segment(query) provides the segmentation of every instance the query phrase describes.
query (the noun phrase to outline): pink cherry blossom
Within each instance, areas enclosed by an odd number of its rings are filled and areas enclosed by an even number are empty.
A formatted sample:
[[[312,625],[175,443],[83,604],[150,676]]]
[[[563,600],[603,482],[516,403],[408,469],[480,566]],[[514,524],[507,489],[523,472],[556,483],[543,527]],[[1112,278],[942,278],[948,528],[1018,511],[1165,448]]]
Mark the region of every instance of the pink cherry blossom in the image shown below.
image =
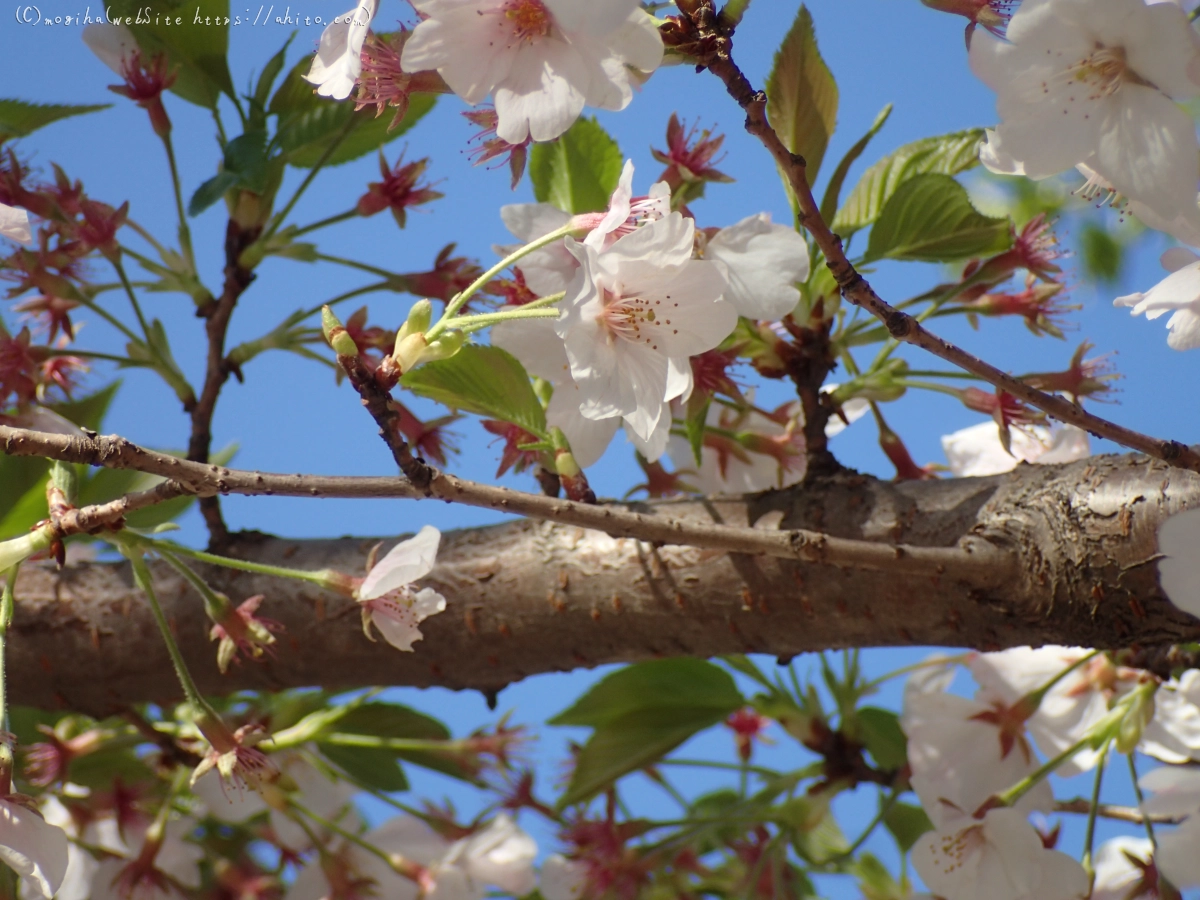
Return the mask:
[[[809,259],[806,241],[794,228],[772,222],[769,213],[757,213],[719,231],[704,245],[703,258],[718,262],[723,268],[729,285],[723,297],[736,308],[739,315],[753,319],[774,321],[791,312],[800,300],[797,283],[805,281],[809,274]]]
[[[423,620],[444,610],[447,602],[442,595],[430,588],[413,589],[412,583],[433,570],[441,534],[436,528],[426,525],[414,537],[399,543],[371,569],[358,590],[358,599],[362,609],[364,631],[369,635],[372,624],[389,643],[403,651],[411,651],[413,643],[423,637],[417,625]]]

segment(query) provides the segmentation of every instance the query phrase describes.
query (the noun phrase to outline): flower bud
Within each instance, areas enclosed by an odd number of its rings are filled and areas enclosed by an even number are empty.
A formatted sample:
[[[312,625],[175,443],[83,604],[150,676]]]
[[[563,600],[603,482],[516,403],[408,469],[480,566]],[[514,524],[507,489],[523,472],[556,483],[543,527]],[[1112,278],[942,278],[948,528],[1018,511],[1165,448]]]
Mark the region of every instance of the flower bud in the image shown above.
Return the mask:
[[[427,348],[426,338],[423,332],[418,332],[401,337],[399,334],[392,356],[403,375],[418,365]]]
[[[429,299],[422,299],[414,303],[410,310],[404,326],[405,334],[410,334],[427,331],[431,325],[433,307]]]
[[[449,358],[457,354],[464,344],[466,339],[465,334],[458,330],[451,330],[444,333],[427,346],[420,358],[419,362],[427,362]]]
[[[322,307],[321,315],[322,319],[322,330],[327,341],[339,356],[345,356],[353,358],[358,356],[358,346],[328,305]]]

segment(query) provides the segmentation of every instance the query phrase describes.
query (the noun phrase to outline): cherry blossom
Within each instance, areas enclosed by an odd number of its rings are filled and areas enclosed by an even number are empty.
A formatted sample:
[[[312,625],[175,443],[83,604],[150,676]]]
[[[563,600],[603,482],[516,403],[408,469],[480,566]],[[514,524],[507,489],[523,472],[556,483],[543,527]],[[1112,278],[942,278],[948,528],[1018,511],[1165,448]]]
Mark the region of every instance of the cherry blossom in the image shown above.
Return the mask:
[[[1163,590],[1175,606],[1196,616],[1200,616],[1200,508],[1183,512],[1169,518],[1160,526],[1158,536],[1159,549],[1163,556],[1158,563],[1160,584]]]
[[[729,283],[723,298],[736,308],[739,315],[754,319],[774,321],[791,312],[799,301],[800,294],[796,284],[807,279],[809,272],[809,258],[806,240],[793,228],[773,223],[769,213],[758,213],[716,232],[704,245],[703,258],[719,262]]]
[[[283,752],[272,756],[283,776],[277,784],[279,788],[292,787],[297,800],[303,808],[344,828],[355,830],[362,824],[351,802],[356,790],[347,782],[332,778],[309,763],[301,753]],[[240,823],[266,811],[276,840],[283,846],[296,851],[303,851],[311,845],[309,834],[284,812],[268,805],[259,792],[228,790],[215,773],[209,773],[197,780],[192,790],[213,817],[223,822]]]
[[[32,807],[30,799],[19,795],[10,795],[0,799],[0,860],[20,876],[23,889],[47,900],[55,895],[64,880],[68,865],[68,836],[62,828],[45,820],[40,812]]]
[[[1171,830],[1156,829],[1157,849],[1155,860],[1158,868],[1176,887],[1183,888],[1200,886],[1200,860],[1195,849],[1200,845],[1200,769],[1163,766],[1144,775],[1139,780],[1139,787],[1154,794],[1144,799],[1141,805],[1145,813],[1187,817],[1179,826]]]
[[[1200,258],[1177,247],[1178,252],[1171,255],[1164,254],[1164,262],[1178,262],[1190,256],[1191,261],[1174,271],[1147,292],[1130,294],[1114,299],[1114,306],[1131,307],[1131,315],[1145,314],[1146,318],[1152,320],[1170,312],[1171,316],[1167,322],[1169,347],[1176,350],[1186,350],[1200,347]]]
[[[0,202],[0,236],[27,245],[32,245],[32,236],[28,212],[24,209],[13,207]]]
[[[970,58],[973,71],[997,93],[998,125],[980,158],[989,166],[995,160],[1020,164],[1026,176],[1042,179],[1084,163],[1101,175],[1123,195],[1146,204],[1162,217],[1172,218],[1194,199],[1200,170],[1196,132],[1190,117],[1174,104],[1200,94],[1200,84],[1193,77],[1200,69],[1200,45],[1180,7],[1170,3],[1147,5],[1141,0],[1038,0],[1023,3],[1006,27],[1007,42],[982,32],[971,41]]]
[[[158,840],[149,840],[145,826],[130,836],[132,846],[141,846],[136,852],[126,846],[120,856],[106,858],[99,863],[92,874],[89,900],[177,900],[188,895],[184,891],[198,889],[202,881],[198,865],[205,855],[200,846],[187,839],[195,830],[197,822],[189,817],[170,820]]]
[[[539,891],[546,900],[581,900],[588,885],[586,865],[579,861],[568,859],[560,854],[552,854],[543,862],[539,882]]]
[[[82,37],[85,43],[100,60],[117,75],[123,77],[126,65],[130,58],[139,51],[139,45],[131,30],[124,24],[92,23],[83,28]]]
[[[732,305],[720,299],[726,285],[723,275],[713,262],[692,260],[695,225],[677,212],[629,233],[600,254],[594,247],[570,241],[566,245],[581,265],[566,293],[562,315],[554,324],[564,343],[573,378],[581,391],[581,412],[586,418],[598,420],[621,415],[640,439],[649,442],[664,415],[670,416],[666,401],[689,394],[692,384],[689,357],[713,348],[735,328],[736,313]]]
[[[934,681],[932,690],[906,690],[901,725],[907,736],[912,785],[934,825],[940,829],[976,812],[994,795],[1009,788],[1034,771],[1039,764],[1025,735],[1024,711],[992,697],[972,700],[937,689]],[[1021,798],[1016,808],[1024,814],[1036,810],[1048,810],[1054,800],[1048,784],[1042,780]]]
[[[488,885],[517,896],[531,892],[536,880],[531,866],[537,850],[536,843],[507,814],[502,813],[484,828],[455,842],[448,841],[419,819],[406,814],[396,817],[364,835],[364,839],[384,852],[397,854],[422,868],[421,881],[424,893],[415,881],[400,875],[378,857],[352,845],[345,845],[336,851],[332,873],[323,864],[313,863],[301,870],[287,894],[287,900],[319,900],[331,894],[331,874],[336,874],[343,884],[352,883],[373,891],[370,896],[386,897],[390,900],[416,900],[420,896],[444,900],[481,900]]]
[[[429,587],[413,591],[412,583],[433,570],[441,534],[436,528],[426,525],[413,537],[396,545],[367,575],[358,590],[358,597],[362,610],[364,631],[370,636],[370,628],[373,624],[388,642],[400,650],[411,651],[413,643],[423,637],[417,625],[425,619],[444,610],[446,606],[445,597]]]
[[[1039,426],[1035,425],[1009,429],[1011,453],[1004,449],[995,422],[985,422],[941,437],[942,446],[951,470],[957,477],[975,477],[999,474],[1012,470],[1022,462],[1047,465],[1075,461],[1091,455],[1088,434],[1074,426],[1067,425]]]
[[[627,160],[605,211],[601,213],[576,215],[573,220],[582,227],[590,229],[582,242],[598,251],[606,249],[622,236],[632,233],[637,227],[658,220],[670,213],[670,190],[666,183],[661,181],[653,184],[647,196],[634,197],[632,190],[634,167],[632,161]]]
[[[982,820],[962,819],[953,827],[927,833],[918,840],[912,850],[913,866],[932,893],[948,900],[1080,900],[1089,894],[1089,877],[1080,864],[1062,852],[1046,849],[1038,833],[1017,810],[1007,808],[990,809]]]
[[[349,97],[362,70],[361,54],[371,22],[377,10],[378,0],[363,0],[357,7],[336,18],[322,33],[317,53],[304,79],[317,86],[316,92],[320,95],[341,101]]]
[[[1154,848],[1148,839],[1122,835],[1107,841],[1098,848],[1094,858],[1095,878],[1091,900],[1156,900],[1159,896],[1157,888],[1157,869],[1150,860]]]
[[[436,69],[453,91],[473,106],[492,93],[498,118],[497,137],[511,144],[521,144],[529,135],[536,141],[551,141],[567,130],[586,105],[613,110],[624,109],[632,99],[633,72],[651,73],[662,61],[663,47],[654,20],[632,0],[616,0],[600,5],[581,0],[414,0],[414,7],[422,18],[403,49],[402,64],[407,72]]]

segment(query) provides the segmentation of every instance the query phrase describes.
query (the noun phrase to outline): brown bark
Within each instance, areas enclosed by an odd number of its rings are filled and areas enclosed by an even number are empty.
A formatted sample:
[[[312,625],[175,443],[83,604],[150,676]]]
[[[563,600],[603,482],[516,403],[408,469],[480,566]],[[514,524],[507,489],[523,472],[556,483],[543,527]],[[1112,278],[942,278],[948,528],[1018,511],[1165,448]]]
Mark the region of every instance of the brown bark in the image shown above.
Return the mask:
[[[1200,638],[1200,623],[1170,605],[1156,585],[1156,530],[1166,516],[1200,502],[1200,476],[1143,457],[1107,456],[1059,467],[1024,466],[1003,477],[894,484],[848,473],[805,487],[749,497],[645,504],[644,512],[769,529],[808,528],[847,538],[939,548],[982,540],[1017,555],[1019,575],[998,580],[990,569],[1009,554],[983,555],[978,571],[945,576],[849,568],[683,547],[659,547],[562,524],[527,521],[447,533],[437,567],[426,582],[447,596],[447,611],[422,623],[425,638],[410,655],[364,639],[355,603],[305,584],[219,569],[204,570],[212,584],[236,600],[263,592],[263,614],[286,623],[274,660],[244,663],[223,677],[217,672],[200,598],[164,565],[154,569],[159,595],[203,691],[215,693],[314,685],[337,689],[366,685],[438,685],[492,692],[531,674],[664,656],[756,652],[785,656],[826,648],[911,645],[965,646],[986,649],[1047,642],[1138,649],[1145,660],[1161,664],[1168,645]],[[147,607],[124,564],[83,564],[58,573],[50,566],[24,566],[8,660],[11,695],[16,703],[106,714],[128,702],[173,700],[179,693]],[[309,569],[334,568],[358,575],[375,539],[296,541],[257,535],[235,535],[232,551],[245,558]],[[418,505],[405,510],[414,525],[421,521]]]

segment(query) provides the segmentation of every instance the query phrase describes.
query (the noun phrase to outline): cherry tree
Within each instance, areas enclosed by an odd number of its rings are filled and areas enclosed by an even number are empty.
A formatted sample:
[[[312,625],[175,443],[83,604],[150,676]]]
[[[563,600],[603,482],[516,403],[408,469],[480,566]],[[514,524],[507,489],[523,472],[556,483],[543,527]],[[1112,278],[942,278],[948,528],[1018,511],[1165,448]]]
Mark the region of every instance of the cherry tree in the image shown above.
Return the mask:
[[[996,93],[996,123],[884,149],[889,106],[838,162],[826,161],[839,99],[810,11],[801,5],[761,86],[746,78],[737,36],[750,0],[417,0],[397,11],[370,0],[332,18],[313,53],[288,67],[289,39],[239,92],[227,61],[230,6],[225,0],[143,6],[120,0],[81,39],[112,71],[110,90],[143,109],[172,176],[162,195],[176,214],[172,234],[155,234],[122,197],[97,198],[76,174],[31,158],[29,136],[65,117],[104,115],[103,106],[0,101],[0,276],[9,284],[0,329],[0,855],[3,896],[78,898],[781,898],[817,896],[832,876],[870,900],[1177,897],[1200,884],[1200,449],[1121,425],[1112,359],[1085,341],[1061,355],[1065,369],[1015,374],[939,336],[939,323],[1015,317],[1049,345],[1077,321],[1065,231],[1099,235],[1101,260],[1146,252],[1150,231],[1170,240],[1161,281],[1111,301],[1165,327],[1166,354],[1200,348],[1200,153],[1193,102],[1200,91],[1200,38],[1186,5],[1167,0],[924,0],[911,14],[962,16],[969,71]],[[245,470],[213,442],[213,419],[228,381],[270,366],[269,350],[295,354],[336,381],[397,469],[367,477]],[[427,160],[390,148],[437,104],[458,104],[476,131],[470,152],[515,188],[528,177],[536,201],[495,210],[513,238],[481,262],[443,249],[430,270],[331,255],[320,242],[350,219],[403,229],[441,196]],[[762,164],[777,167],[792,217],[707,222],[704,195],[730,182],[721,134],[670,116],[652,173],[635,167],[589,109],[637,115],[637,89],[667,64],[694,68],[694,90],[739,110]],[[490,698],[524,677],[621,662],[547,724],[589,729],[561,780],[527,765],[527,731],[504,717],[466,736],[382,693],[390,686],[473,688]],[[403,499],[404,536],[298,540],[241,530],[223,497]],[[230,326],[279,260],[346,270],[346,291],[289,313],[256,339],[231,346]],[[190,428],[186,450],[168,453],[101,430],[123,368],[162,381]],[[942,437],[947,465],[917,464],[901,435],[919,429],[888,407],[920,390],[975,412],[977,424]],[[376,154],[380,174],[311,223],[296,215],[334,168]],[[188,105],[212,115],[214,174],[182,171],[173,119]],[[480,799],[472,815],[411,797],[405,766],[459,779]],[[432,499],[512,515],[506,524],[443,533],[420,519]],[[940,263],[943,276],[903,300],[868,281],[887,263]],[[873,433],[895,477],[863,476],[837,459],[839,434]],[[866,674],[859,651],[888,646],[948,649],[877,678]],[[192,229],[223,202],[223,269],[205,271]],[[628,474],[625,500],[598,499],[587,472],[616,457]],[[190,331],[165,327],[151,304],[162,293],[191,299],[198,322]],[[708,729],[728,734],[729,759],[682,760],[675,750]],[[689,796],[671,773],[698,765],[727,780],[719,790]],[[679,807],[670,817],[647,817],[629,799],[649,783]],[[492,482],[456,475],[456,449],[499,462]],[[204,550],[170,533],[194,503],[208,531]],[[877,803],[865,827],[845,828],[843,798]],[[409,296],[401,317],[358,303],[383,292]],[[1120,242],[1095,224],[1117,217],[1145,230]],[[987,183],[1006,211],[980,211],[969,189]],[[171,350],[201,340],[200,379]],[[871,702],[894,679],[904,679],[897,709]],[[1061,778],[1090,778],[1089,797],[1063,797]],[[1066,818],[1084,822],[1081,847],[1059,841]],[[120,334],[119,347],[91,341],[89,321]],[[1129,451],[1093,456],[1092,436]],[[390,810],[380,823],[363,815],[367,799]],[[1119,780],[1137,803],[1111,802]],[[1100,822],[1125,828],[1101,842]]]

